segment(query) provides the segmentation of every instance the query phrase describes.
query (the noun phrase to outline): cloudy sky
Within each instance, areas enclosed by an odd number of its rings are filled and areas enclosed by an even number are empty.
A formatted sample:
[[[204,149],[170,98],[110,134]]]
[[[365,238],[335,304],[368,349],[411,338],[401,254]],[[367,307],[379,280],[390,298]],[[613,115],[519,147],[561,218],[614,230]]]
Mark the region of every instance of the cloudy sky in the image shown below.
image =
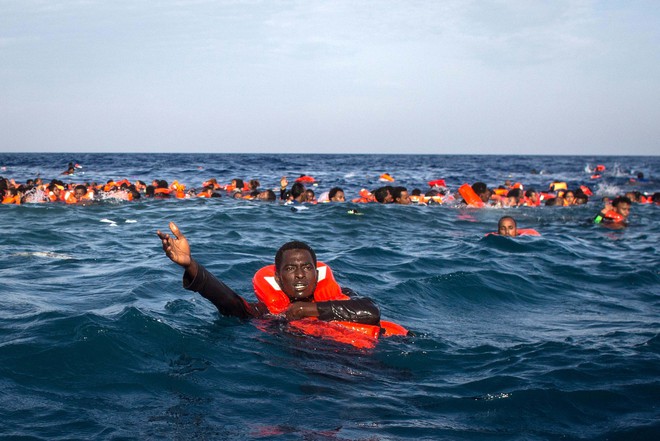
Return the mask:
[[[175,152],[376,153],[609,154],[658,155],[660,150],[660,1],[407,0],[279,0],[191,1],[0,0],[0,152],[115,152],[126,151]]]

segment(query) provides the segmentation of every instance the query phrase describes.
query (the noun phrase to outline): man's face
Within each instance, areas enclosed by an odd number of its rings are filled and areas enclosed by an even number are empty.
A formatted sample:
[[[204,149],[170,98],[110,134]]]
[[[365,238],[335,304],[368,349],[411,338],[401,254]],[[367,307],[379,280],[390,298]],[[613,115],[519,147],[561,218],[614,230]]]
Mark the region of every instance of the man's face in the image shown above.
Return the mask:
[[[490,190],[486,190],[478,195],[482,201],[482,202],[487,203],[489,200],[491,195],[491,191]]]
[[[515,222],[511,219],[504,219],[499,222],[498,228],[500,236],[506,236],[513,237],[517,236],[517,228]]]
[[[411,203],[410,197],[407,191],[402,191],[399,198],[397,198],[396,203],[400,204],[407,205]]]
[[[345,195],[343,191],[337,191],[331,200],[331,201],[336,202],[345,202]]]
[[[629,216],[631,206],[627,203],[623,202],[619,202],[615,208],[615,209],[619,214],[625,218]]]
[[[275,279],[285,294],[293,301],[304,300],[312,297],[316,287],[318,274],[311,255],[307,250],[294,249],[285,251],[280,268],[276,268]]]

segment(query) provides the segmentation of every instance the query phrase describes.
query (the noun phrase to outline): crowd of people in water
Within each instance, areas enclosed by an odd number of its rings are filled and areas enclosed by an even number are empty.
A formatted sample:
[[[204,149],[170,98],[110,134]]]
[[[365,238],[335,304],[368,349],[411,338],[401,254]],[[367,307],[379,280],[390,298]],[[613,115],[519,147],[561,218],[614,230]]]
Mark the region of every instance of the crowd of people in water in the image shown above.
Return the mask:
[[[346,202],[412,205],[426,205],[441,204],[453,206],[467,205],[473,207],[495,206],[504,207],[572,206],[585,204],[595,195],[587,185],[569,187],[566,182],[552,181],[546,190],[526,188],[522,183],[507,181],[495,188],[490,188],[483,182],[462,185],[453,193],[443,179],[429,181],[426,187],[410,189],[396,185],[392,176],[386,173],[378,179],[384,184],[372,190],[364,188],[350,198],[341,187],[333,187],[317,196],[316,190],[318,185],[313,176],[301,175],[290,184],[286,176],[281,178],[279,189],[264,189],[258,180],[233,179],[229,184],[222,184],[215,178],[208,179],[196,187],[189,187],[176,180],[172,182],[155,178],[150,184],[140,180],[131,182],[127,179],[111,180],[104,183],[89,182],[67,183],[60,179],[53,179],[48,182],[39,177],[21,183],[0,176],[1,204],[45,203],[49,202],[84,205],[108,199],[131,201],[143,199],[169,199],[214,198],[228,197],[236,199],[277,202],[294,205]],[[614,198],[602,198],[603,208],[594,219],[594,223],[625,223],[632,205],[636,203],[660,204],[660,191],[649,195],[638,191],[629,191]],[[72,176],[80,166],[71,162],[62,175]],[[640,172],[637,180],[645,179]]]

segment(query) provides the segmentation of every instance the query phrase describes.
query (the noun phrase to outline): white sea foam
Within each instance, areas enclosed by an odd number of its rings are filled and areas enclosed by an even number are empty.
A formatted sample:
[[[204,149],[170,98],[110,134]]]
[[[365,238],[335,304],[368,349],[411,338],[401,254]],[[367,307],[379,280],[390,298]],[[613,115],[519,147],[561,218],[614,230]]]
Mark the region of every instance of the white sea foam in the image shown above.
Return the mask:
[[[37,257],[44,258],[57,259],[64,260],[73,259],[73,256],[66,254],[47,251],[38,251],[36,252],[17,252],[12,254],[12,256],[21,257]]]

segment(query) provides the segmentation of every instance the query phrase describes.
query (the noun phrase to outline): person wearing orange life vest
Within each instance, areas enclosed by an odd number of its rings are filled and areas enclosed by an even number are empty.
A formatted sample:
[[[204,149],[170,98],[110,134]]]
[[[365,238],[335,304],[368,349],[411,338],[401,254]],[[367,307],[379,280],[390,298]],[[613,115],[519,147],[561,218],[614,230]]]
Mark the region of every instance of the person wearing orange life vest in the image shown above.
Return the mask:
[[[361,298],[342,300],[316,301],[314,297],[319,279],[316,254],[305,242],[293,241],[285,244],[279,249],[275,257],[274,274],[274,281],[279,289],[286,295],[284,314],[288,321],[294,321],[315,316],[319,321],[340,321],[375,326],[380,325],[380,311],[370,298]],[[173,235],[157,231],[165,253],[171,260],[184,268],[183,283],[184,288],[197,292],[212,302],[221,314],[245,319],[262,317],[273,313],[263,301],[248,302],[209,272],[200,264],[192,258],[189,243],[176,224],[170,222],[169,227]]]
[[[498,233],[488,233],[507,237],[530,236],[541,236],[536,230],[530,229],[517,229],[517,223],[513,217],[509,216],[502,216],[498,222]]]
[[[469,206],[481,207],[488,203],[493,193],[484,182],[476,182],[470,186],[466,184],[462,185],[459,189],[459,193],[463,198],[463,203]]]
[[[632,202],[630,199],[624,196],[620,196],[612,200],[611,205],[607,199],[605,202],[605,207],[594,217],[593,222],[596,224],[604,224],[612,228],[622,228],[626,226],[626,222],[629,215]]]

